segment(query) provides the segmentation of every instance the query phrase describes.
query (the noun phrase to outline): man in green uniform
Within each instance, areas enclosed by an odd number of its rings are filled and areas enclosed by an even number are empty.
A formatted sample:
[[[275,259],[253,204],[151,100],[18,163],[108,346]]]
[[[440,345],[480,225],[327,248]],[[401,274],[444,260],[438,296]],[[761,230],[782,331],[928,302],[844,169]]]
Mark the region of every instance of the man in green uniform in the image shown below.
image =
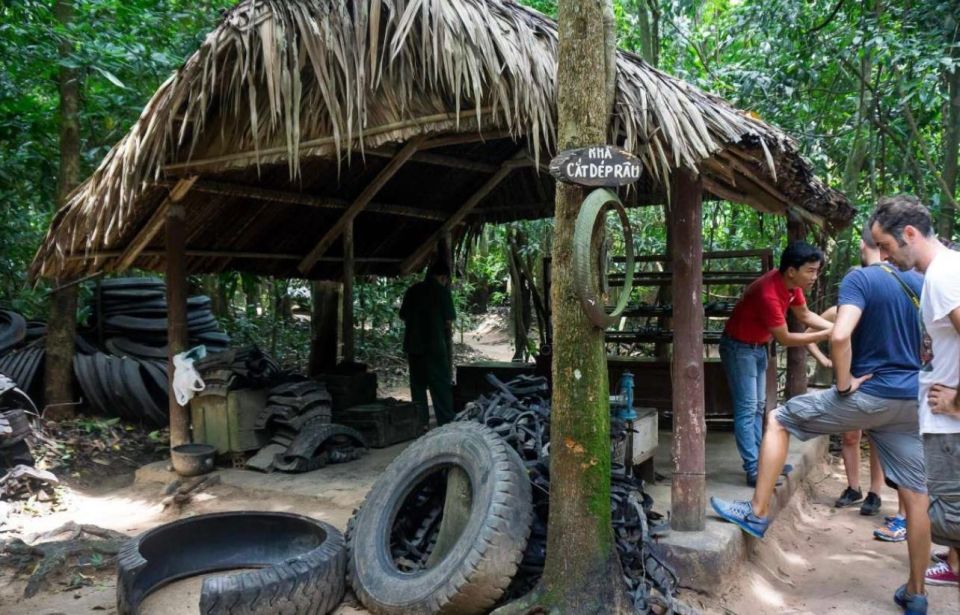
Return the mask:
[[[424,280],[413,285],[405,293],[400,311],[400,318],[405,322],[404,348],[408,358],[412,402],[417,403],[423,427],[429,425],[429,411],[427,403],[427,390],[429,389],[437,424],[441,426],[454,418],[452,386],[452,323],[456,316],[452,296],[448,286],[450,274],[449,266],[440,258],[430,266]]]

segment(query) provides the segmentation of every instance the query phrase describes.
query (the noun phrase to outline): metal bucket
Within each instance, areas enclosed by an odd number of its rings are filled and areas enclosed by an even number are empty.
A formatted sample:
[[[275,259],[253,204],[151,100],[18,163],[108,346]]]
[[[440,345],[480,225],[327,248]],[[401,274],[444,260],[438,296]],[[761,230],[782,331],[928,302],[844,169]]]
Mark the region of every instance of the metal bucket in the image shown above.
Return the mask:
[[[171,461],[175,472],[181,476],[188,477],[200,475],[210,472],[214,467],[214,461],[216,450],[214,446],[206,444],[184,444],[171,448]]]

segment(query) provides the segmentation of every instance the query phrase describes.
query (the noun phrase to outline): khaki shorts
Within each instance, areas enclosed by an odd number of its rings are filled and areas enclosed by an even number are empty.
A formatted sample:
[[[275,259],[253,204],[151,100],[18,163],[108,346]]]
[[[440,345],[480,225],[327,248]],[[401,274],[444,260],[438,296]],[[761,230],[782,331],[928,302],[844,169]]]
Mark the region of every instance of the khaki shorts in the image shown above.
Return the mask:
[[[919,432],[917,399],[893,399],[881,398],[857,391],[847,396],[838,396],[835,387],[794,397],[775,410],[779,423],[792,435],[802,440],[808,440],[819,435],[838,434],[855,430],[865,430],[876,447],[885,475],[898,485],[916,493],[927,493],[923,444]]]
[[[933,542],[947,547],[960,548],[960,434],[923,434],[923,441],[927,473],[927,480],[930,502],[929,512]]]

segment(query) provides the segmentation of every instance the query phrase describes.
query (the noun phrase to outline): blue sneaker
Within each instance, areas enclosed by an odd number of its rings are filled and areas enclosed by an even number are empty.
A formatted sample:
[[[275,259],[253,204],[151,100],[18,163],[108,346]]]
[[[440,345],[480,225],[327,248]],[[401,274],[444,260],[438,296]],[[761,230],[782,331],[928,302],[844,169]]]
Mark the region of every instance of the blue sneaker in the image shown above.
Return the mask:
[[[874,530],[874,537],[879,540],[889,542],[900,542],[905,541],[907,536],[906,521],[905,517],[893,516],[887,522],[884,527]]]
[[[751,501],[736,501],[730,502],[711,496],[710,502],[712,507],[721,518],[737,525],[747,533],[758,538],[762,539],[770,523],[768,517],[761,517],[754,515]]]
[[[903,585],[896,590],[894,597],[894,602],[905,610],[905,615],[927,615],[928,601],[926,594],[911,594],[907,592],[906,585]]]

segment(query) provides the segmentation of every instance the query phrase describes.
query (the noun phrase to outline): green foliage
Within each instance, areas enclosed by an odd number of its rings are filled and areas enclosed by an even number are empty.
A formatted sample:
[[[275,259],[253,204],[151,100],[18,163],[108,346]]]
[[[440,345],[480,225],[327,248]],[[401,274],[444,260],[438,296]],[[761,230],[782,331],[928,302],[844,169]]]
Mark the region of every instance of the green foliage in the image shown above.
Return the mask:
[[[0,302],[34,317],[43,315],[44,296],[25,288],[25,272],[54,211],[59,166],[58,113],[59,103],[57,79],[61,65],[77,70],[81,91],[80,127],[81,133],[82,177],[92,171],[113,144],[123,136],[141,112],[150,95],[184,61],[215,22],[218,10],[233,4],[231,0],[76,0],[74,22],[68,30],[60,26],[55,18],[52,1],[22,0],[0,3]],[[75,53],[60,61],[57,47],[64,39],[73,43]]]
[[[960,4],[952,0],[838,2],[834,0],[613,0],[620,45],[657,63],[659,68],[729,100],[733,104],[787,130],[827,184],[844,191],[860,208],[859,224],[878,196],[904,191],[916,193],[940,213],[944,200],[942,187],[948,76],[960,65]],[[67,30],[57,24],[52,0],[21,0],[0,4],[0,303],[34,317],[44,315],[47,287],[26,288],[24,274],[54,211],[58,157],[58,72],[62,65],[76,70],[81,84],[81,176],[87,176],[136,119],[154,91],[188,57],[232,0],[75,0],[76,18]],[[223,273],[205,291],[225,298],[223,324],[241,343],[257,343],[292,367],[304,367],[309,346],[308,285]],[[492,226],[471,237],[459,261],[454,293],[461,328],[467,326],[472,310],[508,304],[509,238],[513,235],[537,285],[541,286],[541,259],[550,254],[551,220]],[[355,299],[358,353],[397,352],[403,330],[397,313],[403,293],[416,277],[397,279],[357,279]],[[726,250],[773,246],[777,251],[786,243],[785,220],[722,201],[704,203],[705,249]],[[631,210],[639,254],[664,253],[666,240],[664,210],[656,206]],[[849,230],[833,240],[813,237],[829,250],[831,284],[856,258],[856,236]],[[524,4],[555,17],[556,0],[522,0]],[[73,55],[61,61],[57,49],[62,40],[74,43]]]

